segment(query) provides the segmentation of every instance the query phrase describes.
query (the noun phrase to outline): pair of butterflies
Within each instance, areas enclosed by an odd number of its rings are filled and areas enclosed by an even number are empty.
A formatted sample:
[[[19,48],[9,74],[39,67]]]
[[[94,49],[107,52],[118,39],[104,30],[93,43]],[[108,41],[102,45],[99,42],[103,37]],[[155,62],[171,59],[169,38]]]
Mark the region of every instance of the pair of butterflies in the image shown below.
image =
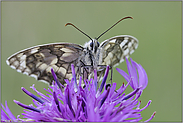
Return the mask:
[[[138,45],[138,41],[135,37],[127,35],[122,35],[116,36],[106,40],[99,44],[98,39],[105,33],[113,27],[122,20],[133,17],[125,17],[120,20],[111,27],[106,31],[99,36],[98,38],[92,39],[87,35],[71,23],[67,23],[66,25],[71,25],[85,35],[91,39],[91,40],[83,46],[71,43],[54,43],[42,45],[35,46],[18,52],[9,57],[6,62],[11,68],[15,69],[19,72],[35,78],[38,80],[51,84],[53,79],[51,72],[52,67],[57,76],[59,81],[64,85],[65,83],[64,79],[72,80],[71,64],[74,64],[76,73],[77,80],[81,76],[86,79],[92,74],[94,69],[97,69],[99,75],[103,75],[105,70],[105,66],[109,65],[110,67],[114,67],[120,63],[124,61],[125,57],[129,57],[129,55],[133,53],[135,49],[137,49]]]

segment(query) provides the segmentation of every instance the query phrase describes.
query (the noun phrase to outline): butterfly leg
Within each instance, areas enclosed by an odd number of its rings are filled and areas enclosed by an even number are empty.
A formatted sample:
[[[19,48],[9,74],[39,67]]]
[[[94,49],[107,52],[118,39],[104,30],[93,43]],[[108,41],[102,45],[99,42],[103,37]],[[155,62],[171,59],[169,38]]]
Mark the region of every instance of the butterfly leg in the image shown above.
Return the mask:
[[[110,81],[111,79],[111,86],[113,82],[112,81],[113,69],[114,68],[110,67],[111,69],[111,76]]]
[[[91,65],[85,65],[83,61],[80,60],[81,64],[82,64],[81,67],[83,67],[83,72],[82,70],[83,74],[82,72],[83,76],[83,81],[89,78],[88,77],[89,72],[86,68],[90,66]],[[81,69],[80,72],[81,74]],[[86,75],[86,76],[85,77],[85,75]]]

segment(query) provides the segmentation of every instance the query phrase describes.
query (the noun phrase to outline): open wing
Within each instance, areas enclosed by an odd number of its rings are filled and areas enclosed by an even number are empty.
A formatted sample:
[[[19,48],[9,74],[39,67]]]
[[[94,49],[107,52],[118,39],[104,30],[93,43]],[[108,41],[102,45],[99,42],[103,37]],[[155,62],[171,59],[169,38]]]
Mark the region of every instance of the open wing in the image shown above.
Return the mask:
[[[31,76],[37,79],[50,84],[52,83],[53,79],[51,72],[51,68],[53,68],[59,80],[62,84],[66,84],[65,83],[64,79],[69,79],[70,81],[72,77],[71,64],[74,64],[74,66],[78,65],[78,62],[80,57],[83,53],[83,47],[79,45],[70,43],[51,43],[53,44],[49,44],[41,45],[29,48],[16,53],[9,57],[6,62],[9,65],[14,69],[15,69],[19,72],[20,72],[29,76]],[[76,71],[80,67],[75,67]]]
[[[129,55],[133,53],[136,48],[137,50],[138,45],[138,41],[135,37],[127,35],[119,35],[121,36],[116,36],[102,42],[100,46],[103,49],[102,53],[103,51],[102,65],[107,65],[112,66],[110,67],[116,66],[120,63],[124,61],[125,57],[129,58]]]

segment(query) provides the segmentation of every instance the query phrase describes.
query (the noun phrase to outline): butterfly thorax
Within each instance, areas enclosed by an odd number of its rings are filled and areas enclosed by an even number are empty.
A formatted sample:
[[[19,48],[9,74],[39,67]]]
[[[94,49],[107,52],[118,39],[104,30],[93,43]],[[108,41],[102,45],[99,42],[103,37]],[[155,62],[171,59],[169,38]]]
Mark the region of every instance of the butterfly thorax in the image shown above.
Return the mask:
[[[100,56],[101,54],[101,48],[98,46],[100,46],[99,42],[95,39],[90,40],[89,42],[85,43],[84,47],[86,52],[85,58],[84,58],[87,65],[90,65],[94,68],[92,69],[97,69],[98,65],[102,62],[102,57]]]

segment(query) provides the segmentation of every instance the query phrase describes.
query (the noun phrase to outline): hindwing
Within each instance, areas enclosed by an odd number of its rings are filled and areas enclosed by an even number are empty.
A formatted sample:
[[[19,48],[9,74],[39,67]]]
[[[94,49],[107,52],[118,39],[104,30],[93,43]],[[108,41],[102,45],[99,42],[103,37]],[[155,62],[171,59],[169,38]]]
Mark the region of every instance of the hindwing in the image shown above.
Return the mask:
[[[116,66],[120,63],[124,61],[125,57],[129,58],[129,55],[133,53],[136,48],[137,50],[138,45],[138,41],[135,37],[127,35],[119,35],[121,36],[116,36],[102,42],[100,46],[102,50],[102,65],[107,65],[112,66],[110,67]]]

